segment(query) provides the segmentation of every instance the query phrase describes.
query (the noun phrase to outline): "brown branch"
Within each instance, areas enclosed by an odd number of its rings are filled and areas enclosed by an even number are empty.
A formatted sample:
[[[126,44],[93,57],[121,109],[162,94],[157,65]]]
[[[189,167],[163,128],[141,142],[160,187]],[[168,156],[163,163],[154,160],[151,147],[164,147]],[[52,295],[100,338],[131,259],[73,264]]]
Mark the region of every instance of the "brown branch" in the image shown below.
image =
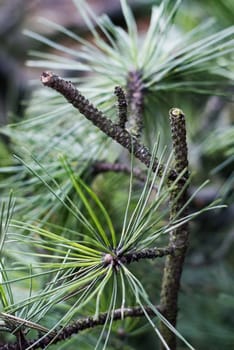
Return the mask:
[[[173,247],[159,248],[155,247],[156,248],[141,249],[143,250],[132,252],[134,253],[127,253],[123,255],[120,259],[122,263],[127,264],[129,264],[133,262],[136,262],[142,259],[153,259],[159,257],[163,257],[169,255],[173,255],[175,250],[175,248]]]
[[[168,255],[165,262],[161,291],[161,300],[160,302],[165,311],[164,314],[165,317],[175,328],[178,308],[178,295],[180,287],[180,282],[184,260],[186,254],[188,242],[188,223],[184,223],[184,224],[172,231],[170,235],[170,246],[175,247],[174,255]],[[186,214],[184,210],[181,210],[184,206],[187,200],[188,192],[187,193],[186,179],[188,179],[188,166],[187,149],[186,136],[185,117],[183,113],[180,109],[174,108],[169,111],[170,118],[172,137],[176,171],[180,174],[183,170],[185,173],[185,179],[172,187],[170,198],[170,220],[183,218],[181,217]],[[166,325],[162,323],[161,326],[161,333],[169,348],[172,350],[176,350],[176,335],[170,331]],[[163,343],[162,348],[164,349]]]
[[[175,248],[174,247],[170,247],[162,248],[152,247],[154,248],[148,248],[136,251],[125,253],[123,253],[113,252],[113,254],[107,253],[103,256],[103,262],[104,266],[112,265],[113,268],[119,268],[121,264],[130,264],[134,262],[138,262],[139,260],[146,259],[154,259],[159,257],[163,257],[169,255],[173,255],[175,250]]]
[[[127,130],[120,127],[119,124],[114,123],[110,120],[100,111],[91,104],[79,91],[71,82],[66,81],[58,76],[50,72],[43,72],[41,76],[41,80],[44,85],[49,87],[57,91],[63,95],[74,107],[97,127],[107,135],[117,142],[125,148],[130,152],[133,152],[134,156],[138,159],[149,168],[152,164],[152,170],[155,171],[158,167],[158,176],[163,176],[164,166],[159,164],[156,157],[151,165],[152,156],[148,148],[138,142],[137,138],[131,135]],[[178,174],[175,170],[171,169],[168,174],[168,178],[172,181],[176,179]]]
[[[29,348],[33,350],[43,348],[51,344],[51,345],[70,338],[72,335],[80,333],[82,331],[93,328],[99,326],[104,325],[107,319],[120,320],[124,317],[125,318],[130,317],[135,318],[144,316],[145,314],[141,307],[131,307],[127,308],[122,308],[114,310],[111,315],[107,312],[99,314],[97,318],[92,316],[75,321],[71,324],[57,331],[57,335],[48,334],[43,337],[39,337],[35,339],[27,341],[22,349],[23,350],[30,346],[32,346]],[[0,346],[0,350],[19,350],[18,342],[13,344],[7,344]],[[152,316],[156,316],[153,310],[147,306],[145,306],[145,309],[148,314]],[[162,313],[162,308],[158,307],[156,308]]]
[[[144,172],[140,169],[136,167],[132,168],[128,165],[123,163],[117,163],[101,162],[97,162],[92,165],[92,172],[95,176],[96,175],[100,173],[110,172],[114,172],[116,173],[121,172],[127,174],[131,174],[132,171],[134,177],[139,181],[145,184],[147,180],[147,177]],[[154,184],[152,188],[156,191],[158,190],[158,187]],[[151,181],[150,184],[151,186]]]

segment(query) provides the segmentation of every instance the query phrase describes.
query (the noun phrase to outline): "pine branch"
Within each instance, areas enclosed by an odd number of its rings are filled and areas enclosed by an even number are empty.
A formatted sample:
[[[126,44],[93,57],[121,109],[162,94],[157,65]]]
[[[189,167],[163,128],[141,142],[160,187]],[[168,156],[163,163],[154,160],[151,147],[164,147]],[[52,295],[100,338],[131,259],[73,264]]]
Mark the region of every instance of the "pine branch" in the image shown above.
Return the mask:
[[[71,82],[66,81],[58,76],[50,72],[43,72],[41,76],[41,80],[44,85],[53,89],[57,91],[63,95],[74,107],[97,127],[107,135],[117,142],[129,151],[133,153],[137,159],[138,159],[149,168],[152,165],[152,170],[155,171],[159,165],[158,176],[163,176],[164,166],[157,163],[159,159],[155,158],[153,164],[151,164],[152,156],[148,148],[138,142],[137,138],[133,136],[125,129],[119,126],[119,124],[114,123],[110,120],[100,111],[91,104],[79,91]],[[178,174],[175,170],[171,169],[168,175],[168,179],[172,180],[172,181],[176,179]]]
[[[180,282],[183,266],[188,244],[188,223],[185,223],[170,233],[170,246],[175,248],[174,254],[167,257],[165,264],[161,290],[161,304],[165,311],[164,315],[169,322],[175,327],[176,325],[178,297],[180,286]],[[175,168],[178,173],[185,172],[184,178],[188,180],[188,166],[187,149],[186,136],[185,117],[183,113],[180,109],[174,108],[169,111],[175,161],[176,163]],[[170,219],[172,220],[181,218],[185,214],[185,210],[181,210],[184,206],[187,200],[187,188],[185,180],[178,183],[173,188],[170,195]],[[176,348],[176,335],[169,330],[169,328],[162,323],[161,326],[161,333],[170,349],[175,350]]]
[[[170,247],[162,248],[158,248],[156,247],[143,249],[136,251],[125,253],[119,253],[118,255],[118,252],[112,254],[108,253],[104,255],[103,260],[104,267],[105,266],[112,265],[113,268],[117,268],[118,269],[121,265],[122,264],[130,264],[134,262],[138,262],[139,260],[146,259],[154,259],[159,257],[163,257],[169,255],[173,255],[175,250],[172,246]]]
[[[170,246],[172,247],[160,248],[156,248],[158,247],[153,248],[143,249],[139,251],[136,251],[132,253],[127,253],[123,255],[124,256],[120,258],[122,263],[127,264],[129,264],[133,262],[137,262],[142,259],[153,259],[159,257],[163,257],[169,255],[173,255],[175,250],[174,247]]]
[[[85,330],[104,325],[108,317],[115,321],[123,319],[128,317],[135,318],[144,316],[145,314],[141,307],[130,307],[126,308],[115,309],[112,313],[112,315],[109,314],[109,312],[102,313],[97,317],[93,317],[93,316],[81,319],[79,319],[71,324],[61,329],[57,329],[57,335],[52,334],[48,334],[43,337],[40,336],[36,339],[30,340],[25,342],[23,350],[30,346],[29,348],[33,350],[46,347],[48,345],[56,344],[61,341],[68,339],[73,335]],[[7,344],[0,346],[0,350],[19,350],[18,342],[13,344]],[[143,307],[149,315],[155,315],[153,310],[147,306]],[[160,306],[156,308],[162,313]]]

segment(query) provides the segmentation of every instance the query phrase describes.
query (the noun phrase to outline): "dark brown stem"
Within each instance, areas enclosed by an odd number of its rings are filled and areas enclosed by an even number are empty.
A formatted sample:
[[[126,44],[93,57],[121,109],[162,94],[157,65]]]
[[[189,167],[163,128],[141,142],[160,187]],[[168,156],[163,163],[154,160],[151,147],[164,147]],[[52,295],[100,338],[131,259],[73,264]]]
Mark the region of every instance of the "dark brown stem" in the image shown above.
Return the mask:
[[[137,262],[142,259],[153,259],[159,257],[163,257],[169,255],[173,255],[174,253],[174,247],[159,248],[155,247],[155,248],[142,249],[142,250],[124,254],[122,257],[120,257],[121,262],[125,264],[129,264],[133,262]]]
[[[70,338],[72,335],[80,333],[82,331],[99,326],[104,325],[107,319],[120,320],[120,319],[130,317],[135,318],[144,316],[145,314],[141,307],[130,307],[128,308],[123,308],[114,310],[111,315],[107,312],[98,314],[98,317],[93,317],[93,316],[78,320],[67,326],[57,331],[57,335],[56,336],[48,334],[43,337],[40,337],[37,339],[27,341],[22,349],[23,350],[30,346],[30,349],[34,350],[36,349],[43,348],[50,344],[55,344],[59,342]],[[13,344],[7,344],[0,346],[0,350],[19,350],[18,342]],[[155,315],[153,310],[147,306],[143,307],[149,315]],[[157,307],[158,311],[162,312],[161,308]]]
[[[178,295],[180,287],[180,281],[186,252],[188,243],[188,223],[185,223],[172,231],[170,235],[170,246],[175,247],[174,255],[168,255],[165,262],[161,292],[161,301],[160,303],[165,311],[164,316],[175,328],[178,308]],[[185,172],[184,180],[172,187],[170,198],[170,220],[179,219],[186,214],[185,210],[181,211],[187,200],[187,194],[186,179],[188,179],[188,166],[187,149],[186,136],[185,117],[183,113],[180,109],[175,108],[170,110],[170,119],[176,170],[178,173]],[[176,336],[163,324],[161,324],[161,333],[170,349],[175,350],[176,348]],[[172,185],[170,181],[168,185]],[[161,349],[164,349],[163,344]]]
[[[129,115],[128,128],[131,134],[137,138],[139,139],[141,137],[143,126],[143,118],[144,98],[143,90],[144,90],[142,79],[142,73],[138,71],[133,71],[128,74],[127,89],[128,93],[127,93],[129,109]]]
[[[120,86],[116,86],[114,91],[118,101],[117,102],[118,114],[119,126],[124,129],[127,121],[127,102],[126,98],[125,93],[121,87]]]
[[[49,87],[57,91],[63,95],[67,100],[70,103],[77,109],[89,120],[97,127],[107,135],[117,142],[129,151],[129,152],[133,152],[133,155],[149,168],[152,164],[152,170],[155,171],[159,165],[158,176],[163,176],[164,166],[159,164],[156,157],[151,165],[152,160],[152,156],[148,148],[138,142],[137,138],[131,135],[127,130],[122,128],[117,124],[114,123],[105,116],[104,117],[103,113],[93,106],[75,87],[71,82],[66,81],[58,76],[50,72],[43,72],[41,78],[41,80],[44,85]],[[169,171],[168,178],[173,181],[177,178],[177,172],[173,169]]]
[[[106,253],[103,257],[103,265],[106,266],[110,265],[114,268],[118,270],[121,266],[122,265],[130,264],[134,262],[138,262],[139,260],[146,259],[154,259],[159,257],[163,257],[169,255],[173,255],[175,250],[174,247],[170,247],[162,248],[152,247],[154,248],[148,248],[136,251],[125,253],[118,252],[114,251],[112,254],[108,253]]]

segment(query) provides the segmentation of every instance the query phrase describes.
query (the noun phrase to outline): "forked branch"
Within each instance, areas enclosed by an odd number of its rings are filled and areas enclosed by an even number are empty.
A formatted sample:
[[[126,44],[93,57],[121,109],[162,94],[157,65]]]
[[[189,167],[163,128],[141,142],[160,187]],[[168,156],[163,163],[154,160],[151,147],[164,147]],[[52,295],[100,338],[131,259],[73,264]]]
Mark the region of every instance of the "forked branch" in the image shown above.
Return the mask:
[[[118,124],[114,123],[109,119],[100,111],[89,102],[71,82],[67,81],[56,75],[50,72],[42,72],[41,79],[43,85],[47,86],[61,93],[67,100],[70,103],[82,114],[103,132],[124,147],[130,152],[133,152],[134,156],[149,168],[152,165],[152,170],[155,171],[158,167],[158,175],[162,177],[164,170],[164,166],[158,163],[158,159],[156,157],[152,163],[152,155],[148,149],[137,140],[137,138],[132,135],[124,128],[123,128]],[[178,175],[176,171],[171,169],[168,174],[168,178],[172,181],[176,179]]]

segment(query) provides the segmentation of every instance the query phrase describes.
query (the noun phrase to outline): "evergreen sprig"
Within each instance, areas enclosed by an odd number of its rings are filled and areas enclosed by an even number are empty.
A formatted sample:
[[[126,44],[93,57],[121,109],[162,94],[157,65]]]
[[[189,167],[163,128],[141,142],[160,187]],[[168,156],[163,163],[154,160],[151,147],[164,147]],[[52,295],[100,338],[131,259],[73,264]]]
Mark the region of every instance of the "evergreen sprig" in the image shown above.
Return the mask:
[[[91,326],[103,325],[100,335],[95,338],[95,349],[106,349],[115,320],[130,316],[144,315],[165,349],[175,349],[175,337],[180,338],[189,348],[194,349],[176,329],[177,301],[181,274],[188,241],[188,222],[199,213],[189,213],[185,210],[194,196],[189,197],[187,191],[188,179],[184,116],[180,109],[172,109],[170,113],[175,161],[175,167],[155,139],[154,127],[165,126],[163,108],[174,93],[184,99],[188,92],[203,94],[215,93],[224,94],[222,84],[230,87],[231,66],[230,55],[233,51],[233,26],[216,33],[209,33],[213,23],[208,22],[186,34],[176,34],[178,40],[171,40],[175,35],[174,19],[182,1],[163,0],[159,7],[153,6],[149,28],[144,38],[140,39],[136,21],[126,0],[120,0],[123,14],[126,24],[126,30],[114,25],[107,16],[97,18],[84,0],[74,0],[93,37],[91,43],[63,27],[47,21],[43,23],[73,40],[77,48],[68,48],[36,33],[25,31],[28,35],[59,52],[54,54],[42,52],[32,53],[40,60],[30,61],[30,65],[90,74],[84,77],[77,76],[70,79],[72,83],[48,72],[42,74],[42,82],[63,94],[80,112],[74,111],[56,92],[43,89],[36,90],[27,114],[34,117],[5,129],[4,133],[12,138],[16,151],[15,164],[0,171],[12,174],[8,182],[16,191],[15,220],[9,224],[11,204],[3,210],[6,220],[1,219],[1,266],[0,296],[3,309],[0,325],[2,331],[15,333],[17,344],[7,344],[4,349],[47,346]],[[113,139],[129,151],[132,160],[129,190],[125,191],[124,184],[118,181],[123,193],[127,191],[127,203],[119,231],[113,218],[94,190],[96,177],[95,166],[104,164],[103,169],[129,170],[129,164],[112,163],[122,157],[122,149],[111,145]],[[157,258],[167,255],[161,295],[161,306],[156,308],[143,282],[131,268],[131,262]],[[133,156],[148,167],[142,192],[137,196],[134,191]],[[48,333],[39,335],[34,341],[26,340],[32,328],[39,332],[48,328]],[[116,114],[113,92],[115,86],[121,86],[117,92],[119,106]],[[82,115],[93,122],[104,134],[89,125]],[[80,314],[84,315],[83,321],[79,319],[74,328],[72,323]],[[24,295],[20,300],[14,288],[19,288]],[[155,321],[155,317],[161,322],[161,329]],[[134,303],[138,308],[125,308]],[[170,235],[169,246],[164,245]],[[48,319],[52,313],[54,317],[52,322]],[[5,188],[7,183],[2,183],[0,188]],[[211,209],[211,205],[199,212]],[[166,133],[163,128],[162,142]]]

